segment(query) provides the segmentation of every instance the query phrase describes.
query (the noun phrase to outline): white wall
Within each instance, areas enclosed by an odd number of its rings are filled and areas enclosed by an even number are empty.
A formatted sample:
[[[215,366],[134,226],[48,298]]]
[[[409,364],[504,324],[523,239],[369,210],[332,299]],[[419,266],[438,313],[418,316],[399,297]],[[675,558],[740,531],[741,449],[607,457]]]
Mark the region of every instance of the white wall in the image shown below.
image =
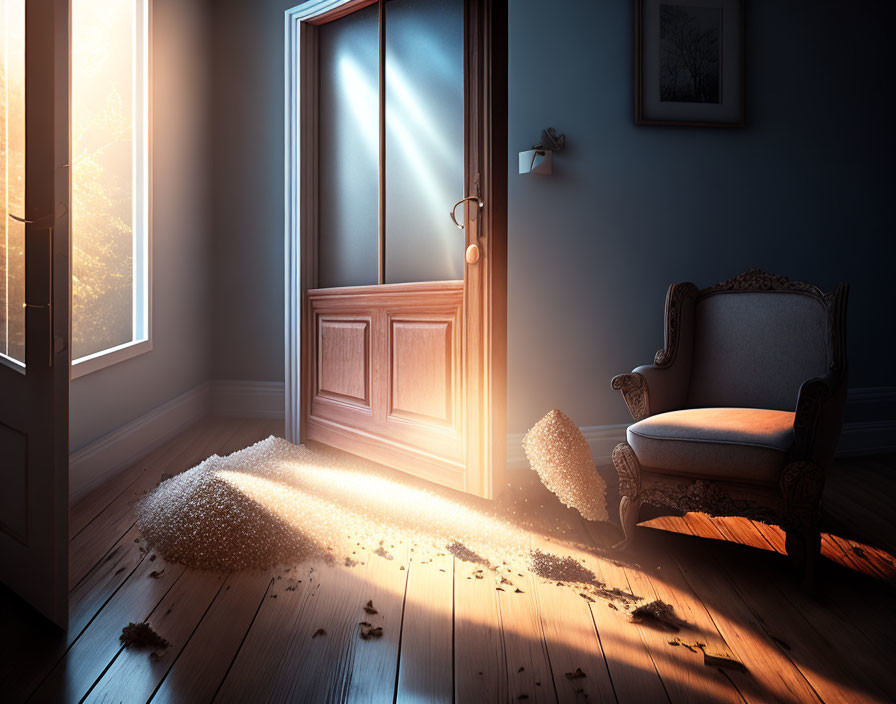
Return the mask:
[[[153,351],[72,381],[70,443],[73,452],[208,380],[211,372],[211,249],[207,189],[209,170],[209,30],[207,9],[203,0],[153,0],[152,91],[153,127]],[[72,476],[72,493],[76,493],[89,476]]]

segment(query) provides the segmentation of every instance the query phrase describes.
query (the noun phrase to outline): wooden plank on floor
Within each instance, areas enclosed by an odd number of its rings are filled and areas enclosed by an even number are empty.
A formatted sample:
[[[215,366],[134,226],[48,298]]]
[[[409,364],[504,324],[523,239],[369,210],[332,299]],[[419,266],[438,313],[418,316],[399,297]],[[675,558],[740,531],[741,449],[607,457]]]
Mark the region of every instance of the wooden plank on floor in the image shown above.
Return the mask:
[[[33,701],[40,702],[80,701],[100,677],[122,647],[118,638],[127,623],[144,621],[185,570],[183,566],[166,564],[159,559],[152,562],[144,559],[134,572],[97,615],[34,694]],[[151,576],[152,572],[161,573],[157,576]]]
[[[95,704],[102,702],[116,704],[122,701],[122,694],[126,693],[130,701],[146,702],[150,698],[177,656],[182,650],[219,592],[227,576],[224,572],[186,570],[146,619],[156,632],[170,644],[168,648],[157,651],[155,655],[146,649],[124,648],[115,659],[84,701]]]
[[[226,674],[275,578],[269,571],[246,570],[231,574],[196,630],[172,664],[151,701],[158,704],[211,702]]]
[[[598,632],[588,602],[576,593],[570,585],[559,586],[553,582],[536,577],[528,580],[535,593],[558,701],[574,703],[583,701],[612,703],[616,699]],[[580,678],[575,674],[580,670],[585,674]]]
[[[302,644],[313,639],[314,634],[320,626],[311,618],[314,610],[313,602],[325,582],[328,588],[332,585],[325,573],[326,565],[317,560],[292,569],[286,579],[276,580],[276,576],[285,575],[282,570],[270,570],[274,581],[264,599],[220,686],[215,701],[224,702],[269,701],[297,701],[294,690],[298,667],[304,667],[304,662],[294,659],[294,653],[302,650],[300,643],[293,646],[293,641],[300,639]]]
[[[750,551],[738,551],[735,558],[731,550],[715,550],[690,558],[690,566],[709,560],[713,570],[705,569],[702,576],[708,580],[713,572],[724,569],[729,585],[774,641],[787,644],[787,655],[822,700],[826,702],[853,701],[858,697],[867,697],[872,701],[886,701],[890,698],[884,691],[887,674],[879,667],[877,654],[867,653],[849,626],[825,609],[815,605],[811,597],[801,592],[786,575],[779,575],[757,563],[760,556]]]
[[[699,609],[683,598],[683,594],[651,577],[658,571],[652,569],[649,576],[644,568],[632,565],[624,568],[631,590],[644,597],[644,603],[660,599],[674,607],[679,618],[688,623],[678,632],[672,633],[647,622],[637,626],[646,647],[650,652],[657,671],[672,702],[735,703],[741,702],[741,695],[731,679],[719,670],[705,666],[703,649],[694,644],[705,643],[708,652],[730,658],[731,653],[715,629],[709,630],[696,624],[696,619]],[[685,644],[673,646],[677,641]]]
[[[351,660],[349,665],[350,677],[347,700],[352,702],[391,703],[395,697],[402,617],[408,578],[409,550],[407,544],[391,544],[383,546],[385,554],[368,553],[366,564],[353,566],[352,570],[363,583],[362,599],[371,600],[378,614],[359,614],[358,622],[364,620],[384,629],[381,637],[358,643],[349,653]]]
[[[820,701],[818,695],[786,653],[788,646],[765,631],[761,622],[731,587],[726,578],[705,557],[698,554],[691,555],[687,547],[681,546],[676,550],[674,546],[670,551],[688,585],[700,600],[738,661],[742,662],[755,682],[754,686],[764,697],[760,701],[776,701],[794,704]]]
[[[10,665],[10,679],[0,678],[0,690],[13,701],[25,700],[48,675],[111,597],[122,586],[146,556],[138,542],[140,533],[133,527],[117,543],[102,562],[95,566],[70,594],[70,619],[67,631],[55,637],[48,638],[43,629],[28,625],[18,632],[7,630],[8,634],[16,639],[17,648],[4,659],[4,663]]]
[[[454,698],[453,646],[454,600],[454,558],[447,550],[427,557],[418,551],[411,553],[408,570],[408,577],[401,631],[401,638],[396,696],[398,702],[426,701],[431,702],[452,702]]]
[[[503,634],[503,629],[496,589],[497,584],[493,572],[489,566],[455,559],[454,592],[454,629],[455,703],[460,704],[476,701],[505,702],[509,699],[508,685],[509,681]]]
[[[498,566],[496,592],[503,630],[508,679],[508,693],[511,701],[519,701],[525,696],[529,702],[557,702],[557,697],[551,665],[533,580],[531,575],[512,572],[507,566]]]
[[[667,693],[655,663],[639,632],[639,627],[630,621],[630,612],[622,601],[597,599],[589,604],[599,636],[616,696],[619,702],[669,702]],[[595,559],[587,562],[587,567],[595,573],[596,579],[605,584],[608,589],[619,589],[630,594],[630,586],[622,568],[609,559]],[[638,603],[642,603],[645,595],[633,594],[639,598]]]

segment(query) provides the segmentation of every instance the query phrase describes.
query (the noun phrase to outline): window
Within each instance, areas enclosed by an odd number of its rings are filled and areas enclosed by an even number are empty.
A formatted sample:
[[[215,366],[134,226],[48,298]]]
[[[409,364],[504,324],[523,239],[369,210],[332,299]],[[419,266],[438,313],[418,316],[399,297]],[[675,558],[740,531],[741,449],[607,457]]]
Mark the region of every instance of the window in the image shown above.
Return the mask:
[[[25,289],[24,260],[25,226],[10,216],[24,217],[25,149],[24,59],[25,0],[0,0],[0,356],[15,367],[21,367],[25,361]]]
[[[71,148],[72,160],[72,344],[73,378],[150,349],[148,110],[148,0],[72,0]]]
[[[72,0],[71,140],[72,334],[73,378],[150,349],[148,82],[149,0]],[[25,0],[0,0],[0,358],[21,368],[25,359],[25,282],[24,225],[15,218],[24,215],[25,161],[24,49]]]

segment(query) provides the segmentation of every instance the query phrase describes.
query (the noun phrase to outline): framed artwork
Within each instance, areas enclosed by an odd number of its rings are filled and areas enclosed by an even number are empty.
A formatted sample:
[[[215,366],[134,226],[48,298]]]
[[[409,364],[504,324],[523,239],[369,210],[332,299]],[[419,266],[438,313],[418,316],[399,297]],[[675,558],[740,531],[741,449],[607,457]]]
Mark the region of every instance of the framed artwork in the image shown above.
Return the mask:
[[[744,124],[744,15],[743,0],[635,0],[635,81],[634,92],[636,125],[722,126],[741,128]]]

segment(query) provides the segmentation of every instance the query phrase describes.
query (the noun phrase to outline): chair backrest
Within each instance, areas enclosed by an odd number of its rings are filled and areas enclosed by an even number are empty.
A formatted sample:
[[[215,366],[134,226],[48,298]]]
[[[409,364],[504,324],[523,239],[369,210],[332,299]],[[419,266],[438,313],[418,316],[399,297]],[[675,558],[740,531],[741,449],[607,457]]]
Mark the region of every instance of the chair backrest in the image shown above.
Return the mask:
[[[688,399],[689,407],[747,407],[794,411],[802,382],[827,374],[832,362],[832,334],[827,306],[823,294],[815,287],[778,277],[756,281],[741,277],[700,291],[695,306],[694,344]]]

